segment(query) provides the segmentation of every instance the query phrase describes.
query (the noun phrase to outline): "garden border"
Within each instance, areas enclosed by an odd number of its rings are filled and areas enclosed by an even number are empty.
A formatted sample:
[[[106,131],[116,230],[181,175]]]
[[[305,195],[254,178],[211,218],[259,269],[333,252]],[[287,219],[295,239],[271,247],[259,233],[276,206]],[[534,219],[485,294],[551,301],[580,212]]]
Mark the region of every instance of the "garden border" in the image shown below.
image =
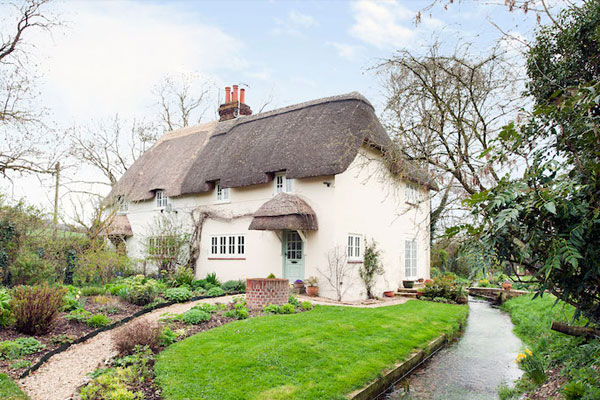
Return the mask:
[[[63,352],[73,345],[82,343],[94,337],[103,332],[114,329],[134,319],[158,309],[165,308],[177,304],[183,304],[205,299],[211,299],[228,296],[243,294],[243,292],[232,292],[217,296],[209,296],[205,295],[192,297],[189,301],[182,303],[174,301],[161,303],[149,308],[142,309],[131,315],[113,323],[110,325],[97,329],[77,339],[70,343],[65,343],[53,350],[43,355],[38,362],[26,370],[20,375],[19,379],[23,379],[38,369],[53,356]]]
[[[413,353],[405,360],[388,371],[383,372],[382,376],[364,387],[350,393],[345,397],[351,400],[366,400],[377,399],[394,387],[395,384],[409,375],[417,368],[454,339],[462,335],[466,324],[466,318],[460,321],[458,330],[448,334],[442,334],[428,343],[424,348]]]

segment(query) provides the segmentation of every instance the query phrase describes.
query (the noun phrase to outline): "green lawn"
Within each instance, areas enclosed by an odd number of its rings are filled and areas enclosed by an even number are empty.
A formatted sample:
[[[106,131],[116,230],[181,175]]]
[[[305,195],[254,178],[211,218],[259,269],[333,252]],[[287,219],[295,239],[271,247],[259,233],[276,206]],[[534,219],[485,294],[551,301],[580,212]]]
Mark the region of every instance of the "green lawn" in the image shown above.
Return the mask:
[[[0,399],[5,400],[26,400],[29,398],[24,394],[22,393],[18,387],[8,376],[4,374],[0,374]]]
[[[410,301],[405,304],[371,309],[325,306],[317,306],[313,311],[292,315],[273,315],[235,322],[191,337],[170,347],[159,355],[155,368],[157,382],[162,387],[165,400],[191,399],[343,399],[344,395],[363,386],[398,361],[405,359],[414,349],[421,347],[441,334],[455,331],[466,318],[468,311],[467,306],[461,306],[419,301]]]

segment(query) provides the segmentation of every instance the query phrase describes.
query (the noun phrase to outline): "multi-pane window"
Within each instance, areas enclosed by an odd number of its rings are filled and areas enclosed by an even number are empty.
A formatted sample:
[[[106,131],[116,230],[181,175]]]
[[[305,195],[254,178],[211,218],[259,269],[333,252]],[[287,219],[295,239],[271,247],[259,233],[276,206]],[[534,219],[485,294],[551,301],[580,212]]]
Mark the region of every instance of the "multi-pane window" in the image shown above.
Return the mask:
[[[158,208],[162,208],[166,207],[168,202],[168,198],[164,190],[157,190],[155,195],[156,199],[156,205]]]
[[[216,235],[211,237],[211,247],[210,245],[211,256],[223,257],[240,256],[245,256],[245,235]]]
[[[361,235],[354,235],[352,234],[348,236],[347,252],[348,260],[362,260],[361,243]]]
[[[405,240],[405,278],[415,278],[417,274],[417,244],[416,240]]]
[[[148,252],[151,258],[156,260],[163,261],[168,261],[173,260],[177,258],[178,242],[177,237],[169,236],[157,236],[149,238],[148,247]]]
[[[125,198],[126,197],[122,195],[118,195],[116,198],[116,202],[117,210],[118,213],[126,213],[128,209],[128,204]]]
[[[283,192],[287,193],[291,193],[293,190],[293,179],[290,179],[285,176],[287,175],[280,173],[282,174],[276,174],[274,179],[275,185],[275,194],[281,193]]]
[[[230,197],[230,189],[228,188],[223,188],[220,183],[221,182],[217,182],[216,187],[216,200],[219,202],[224,202],[229,201]]]
[[[417,185],[410,183],[406,185],[405,197],[405,201],[408,203],[413,204],[417,204],[420,202],[419,195],[419,191]]]

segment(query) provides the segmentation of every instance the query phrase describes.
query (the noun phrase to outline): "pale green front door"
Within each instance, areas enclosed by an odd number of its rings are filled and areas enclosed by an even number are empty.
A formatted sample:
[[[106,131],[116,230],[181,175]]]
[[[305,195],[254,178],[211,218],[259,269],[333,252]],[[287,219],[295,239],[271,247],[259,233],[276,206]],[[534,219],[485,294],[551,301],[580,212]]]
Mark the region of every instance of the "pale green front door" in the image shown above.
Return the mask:
[[[291,282],[299,279],[304,281],[304,249],[303,242],[297,231],[284,231],[283,234],[283,276]]]

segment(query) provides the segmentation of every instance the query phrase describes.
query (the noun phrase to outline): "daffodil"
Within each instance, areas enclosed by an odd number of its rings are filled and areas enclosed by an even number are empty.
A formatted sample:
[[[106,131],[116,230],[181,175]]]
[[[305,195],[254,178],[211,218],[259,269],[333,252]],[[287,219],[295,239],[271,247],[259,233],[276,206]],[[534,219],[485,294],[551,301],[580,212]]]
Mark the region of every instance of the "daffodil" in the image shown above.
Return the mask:
[[[525,352],[530,356],[532,356],[532,354],[531,350],[528,349],[527,348]]]

